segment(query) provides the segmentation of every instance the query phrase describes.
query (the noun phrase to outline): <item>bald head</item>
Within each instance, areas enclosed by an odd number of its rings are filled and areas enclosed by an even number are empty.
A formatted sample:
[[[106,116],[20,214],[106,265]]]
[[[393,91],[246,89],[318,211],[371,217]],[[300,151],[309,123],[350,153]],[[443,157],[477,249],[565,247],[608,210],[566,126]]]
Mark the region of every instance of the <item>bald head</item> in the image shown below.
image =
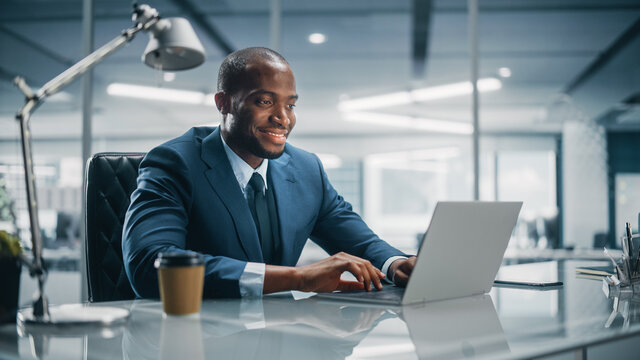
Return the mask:
[[[226,93],[232,95],[245,84],[249,81],[251,76],[247,71],[247,66],[261,62],[267,62],[285,64],[288,66],[288,62],[280,54],[273,50],[262,47],[251,47],[233,52],[226,57],[222,63],[219,70],[217,85],[217,92],[221,91]]]

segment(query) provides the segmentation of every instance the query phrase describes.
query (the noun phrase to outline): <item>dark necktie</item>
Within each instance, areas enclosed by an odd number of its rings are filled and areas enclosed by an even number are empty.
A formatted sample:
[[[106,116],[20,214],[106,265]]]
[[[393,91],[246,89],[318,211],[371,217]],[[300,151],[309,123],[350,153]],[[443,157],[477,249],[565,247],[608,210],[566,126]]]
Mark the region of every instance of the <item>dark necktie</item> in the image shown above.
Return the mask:
[[[275,214],[273,214],[274,218],[272,219],[269,209],[274,207],[268,203],[273,198],[266,193],[264,181],[261,175],[256,172],[254,172],[249,182],[249,185],[253,191],[248,197],[248,202],[258,233],[261,243],[263,256],[265,263],[272,264],[275,260],[275,243],[273,226],[275,218]]]

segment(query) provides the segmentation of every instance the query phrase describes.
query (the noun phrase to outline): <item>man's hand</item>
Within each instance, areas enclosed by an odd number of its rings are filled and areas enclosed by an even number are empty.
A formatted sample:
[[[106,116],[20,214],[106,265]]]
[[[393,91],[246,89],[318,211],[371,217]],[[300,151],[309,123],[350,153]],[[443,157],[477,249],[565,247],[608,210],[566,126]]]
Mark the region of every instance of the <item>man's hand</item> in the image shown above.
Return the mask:
[[[364,289],[371,292],[371,282],[379,290],[383,289],[380,280],[386,276],[368,261],[355,256],[341,252],[316,263],[296,268],[291,268],[269,265],[266,266],[263,294],[287,290],[299,290],[309,292],[331,292],[337,290],[353,290]],[[354,275],[357,281],[345,281],[340,278],[342,274],[347,271]]]
[[[313,264],[301,267],[297,269],[301,277],[300,290],[304,291],[323,292],[331,292],[337,290],[347,290],[364,289],[371,292],[371,282],[378,290],[382,290],[382,286],[380,281],[385,275],[368,261],[358,257],[341,252],[323,260]],[[341,280],[340,277],[345,270],[352,273],[359,282]]]
[[[393,262],[389,268],[389,273],[392,274],[391,278],[396,285],[400,287],[406,287],[408,281],[416,262],[417,258],[414,256],[407,259],[400,259]]]

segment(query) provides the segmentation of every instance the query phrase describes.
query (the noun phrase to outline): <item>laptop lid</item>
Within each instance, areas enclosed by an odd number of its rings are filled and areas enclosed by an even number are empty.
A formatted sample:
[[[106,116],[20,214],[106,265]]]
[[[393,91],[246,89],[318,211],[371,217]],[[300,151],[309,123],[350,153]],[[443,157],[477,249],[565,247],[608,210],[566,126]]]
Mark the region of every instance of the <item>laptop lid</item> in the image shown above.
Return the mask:
[[[521,208],[523,202],[492,202],[475,201],[471,202],[438,202],[435,209],[428,229],[424,236],[418,255],[418,260],[415,265],[402,300],[402,304],[408,304],[454,298],[486,293],[490,290],[502,260]]]

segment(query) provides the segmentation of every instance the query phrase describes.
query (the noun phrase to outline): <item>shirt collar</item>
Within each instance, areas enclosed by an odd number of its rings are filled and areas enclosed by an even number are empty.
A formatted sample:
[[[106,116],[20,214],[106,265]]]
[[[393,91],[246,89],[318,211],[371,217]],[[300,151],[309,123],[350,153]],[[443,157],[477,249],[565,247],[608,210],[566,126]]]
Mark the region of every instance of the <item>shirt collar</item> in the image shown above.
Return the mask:
[[[265,191],[267,188],[267,179],[268,159],[263,159],[262,163],[255,169],[254,169],[235,153],[226,143],[221,134],[220,135],[225,152],[230,163],[235,176],[244,194],[244,192],[246,187],[254,172],[258,173],[262,176],[265,186]]]

